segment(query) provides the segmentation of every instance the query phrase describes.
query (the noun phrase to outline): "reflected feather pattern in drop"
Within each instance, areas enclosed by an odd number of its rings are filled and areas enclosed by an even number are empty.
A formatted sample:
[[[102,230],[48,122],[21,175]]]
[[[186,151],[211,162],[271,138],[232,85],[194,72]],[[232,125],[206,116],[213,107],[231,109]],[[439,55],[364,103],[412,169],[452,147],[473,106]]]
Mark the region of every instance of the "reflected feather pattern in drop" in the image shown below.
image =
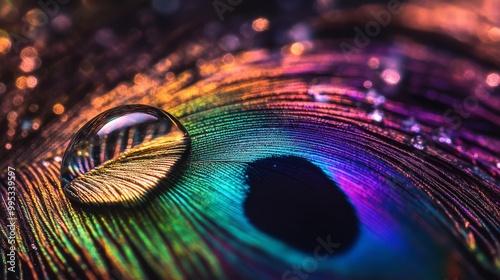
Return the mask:
[[[451,276],[474,279],[498,276],[500,272],[499,245],[499,170],[495,167],[500,149],[499,135],[487,135],[472,123],[466,122],[456,131],[451,144],[432,140],[432,130],[450,125],[440,112],[427,107],[429,103],[453,103],[470,94],[448,64],[451,58],[418,45],[423,60],[405,56],[405,49],[416,46],[398,43],[389,51],[373,43],[366,53],[356,54],[350,64],[326,42],[317,41],[317,49],[301,55],[260,50],[232,54],[232,64],[228,65],[224,54],[205,63],[176,73],[173,80],[164,79],[166,71],[158,70],[137,84],[121,85],[101,96],[103,105],[98,107],[82,106],[78,112],[70,112],[68,124],[54,123],[46,128],[51,134],[60,131],[60,136],[39,146],[40,150],[53,146],[60,149],[82,125],[101,112],[124,104],[141,103],[163,108],[180,120],[191,136],[191,153],[182,172],[173,172],[175,185],[166,187],[141,207],[132,209],[84,209],[68,200],[59,182],[60,162],[37,153],[33,163],[18,167],[18,212],[20,216],[18,238],[20,276],[35,274],[41,278],[115,278],[138,279],[159,277],[170,279],[232,279],[237,278],[280,279],[298,269],[315,279],[444,279]],[[283,158],[295,158],[316,171],[309,172],[304,187],[314,187],[313,176],[329,178],[343,193],[360,223],[355,240],[332,251],[321,244],[336,241],[334,236],[316,236],[322,259],[315,258],[315,253],[269,233],[246,216],[244,205],[252,191],[247,175],[265,181],[272,178],[272,162],[281,163]],[[497,130],[500,123],[499,107],[491,100],[498,100],[498,92],[484,85],[484,79],[474,81],[479,109],[469,113]],[[375,55],[382,66],[395,59],[414,67],[402,73],[402,81],[396,85],[386,85],[378,72],[366,64]],[[388,98],[377,109],[385,113],[376,121],[370,116],[374,104],[365,97],[364,79],[371,79]],[[404,127],[403,122],[412,116],[420,123],[419,135],[428,141],[420,148],[413,147],[415,134]],[[279,177],[298,177],[301,173],[286,165],[279,168]],[[431,69],[443,71],[439,84],[426,76]],[[331,220],[327,212],[310,218],[327,221]],[[421,93],[432,88],[435,94],[431,101]],[[2,225],[1,236],[7,236],[7,229]],[[307,266],[312,258],[318,266]],[[478,66],[478,73],[487,72]],[[30,250],[33,243],[39,250]],[[53,152],[59,157],[63,150]]]
[[[116,107],[97,116],[78,131],[68,147],[61,164],[61,183],[69,197],[81,203],[99,206],[114,204],[119,204],[123,206],[132,206],[144,201],[147,194],[152,193],[162,180],[168,179],[179,163],[189,152],[189,136],[181,124],[170,115],[156,108],[142,105],[128,105]],[[171,181],[162,183],[171,185]]]

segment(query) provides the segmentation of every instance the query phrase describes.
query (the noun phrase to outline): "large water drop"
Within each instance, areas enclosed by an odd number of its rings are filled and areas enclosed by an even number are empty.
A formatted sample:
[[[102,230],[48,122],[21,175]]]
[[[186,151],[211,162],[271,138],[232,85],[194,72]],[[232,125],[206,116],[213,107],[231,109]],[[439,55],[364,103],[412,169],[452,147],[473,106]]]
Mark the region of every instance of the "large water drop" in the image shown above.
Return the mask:
[[[81,203],[93,205],[112,204],[132,205],[140,202],[159,185],[160,181],[166,178],[184,157],[188,153],[190,142],[189,134],[179,121],[169,114],[160,109],[144,105],[126,105],[117,107],[99,114],[80,129],[70,143],[66,151],[61,164],[61,183],[65,192],[71,199]]]

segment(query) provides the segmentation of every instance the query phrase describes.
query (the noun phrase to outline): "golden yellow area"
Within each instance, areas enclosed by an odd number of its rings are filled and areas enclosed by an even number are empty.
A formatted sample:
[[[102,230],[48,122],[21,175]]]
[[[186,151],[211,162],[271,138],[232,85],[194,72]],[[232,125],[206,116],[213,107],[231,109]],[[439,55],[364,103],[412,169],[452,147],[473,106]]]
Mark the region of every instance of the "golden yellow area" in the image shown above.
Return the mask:
[[[159,180],[167,176],[174,166],[181,158],[185,151],[189,146],[189,140],[185,134],[178,127],[174,127],[175,130],[164,136],[153,139],[149,141],[126,150],[116,158],[106,161],[101,165],[72,181],[67,187],[72,198],[82,203],[97,204],[109,204],[122,203],[127,206],[136,204],[144,199],[146,194],[150,192],[152,188],[156,187]]]

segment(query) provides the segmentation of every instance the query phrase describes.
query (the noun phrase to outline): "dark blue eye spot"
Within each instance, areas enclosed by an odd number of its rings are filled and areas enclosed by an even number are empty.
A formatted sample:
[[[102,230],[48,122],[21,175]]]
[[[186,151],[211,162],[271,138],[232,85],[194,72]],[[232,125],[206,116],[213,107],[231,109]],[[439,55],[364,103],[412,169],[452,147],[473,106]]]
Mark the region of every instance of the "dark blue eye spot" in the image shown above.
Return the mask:
[[[262,231],[290,245],[307,253],[311,254],[318,245],[318,239],[327,237],[339,245],[333,254],[348,250],[356,240],[359,234],[359,221],[354,209],[347,197],[339,188],[320,168],[303,158],[291,156],[284,156],[261,159],[249,164],[246,172],[249,189],[248,195],[244,203],[245,214],[253,225]]]

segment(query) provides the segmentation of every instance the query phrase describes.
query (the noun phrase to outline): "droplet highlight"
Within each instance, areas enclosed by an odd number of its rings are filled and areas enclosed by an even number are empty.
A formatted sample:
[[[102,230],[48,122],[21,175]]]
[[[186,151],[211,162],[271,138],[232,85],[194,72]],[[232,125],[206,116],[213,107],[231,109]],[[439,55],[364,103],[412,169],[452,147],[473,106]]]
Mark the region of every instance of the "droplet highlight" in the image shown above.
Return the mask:
[[[366,101],[372,104],[376,107],[377,107],[385,103],[386,99],[385,96],[381,95],[376,91],[372,89],[366,93]]]
[[[374,109],[369,115],[370,119],[376,122],[382,122],[384,118],[384,112],[378,109]]]
[[[405,131],[410,132],[418,133],[421,131],[421,127],[419,123],[416,121],[414,117],[410,117],[402,122],[402,126]]]
[[[170,175],[189,151],[190,139],[188,132],[177,119],[159,108],[143,105],[124,105],[101,113],[82,127],[69,144],[61,163],[61,183],[67,196],[71,199],[84,204],[95,205],[109,205],[118,204],[128,206],[143,202],[146,196],[157,188],[162,180],[168,179]]]
[[[452,144],[452,140],[451,138],[444,128],[440,128],[434,131],[432,137],[435,141],[446,144]]]
[[[417,135],[411,139],[411,145],[415,148],[419,150],[421,150],[425,149],[426,143],[423,137],[419,135]]]

